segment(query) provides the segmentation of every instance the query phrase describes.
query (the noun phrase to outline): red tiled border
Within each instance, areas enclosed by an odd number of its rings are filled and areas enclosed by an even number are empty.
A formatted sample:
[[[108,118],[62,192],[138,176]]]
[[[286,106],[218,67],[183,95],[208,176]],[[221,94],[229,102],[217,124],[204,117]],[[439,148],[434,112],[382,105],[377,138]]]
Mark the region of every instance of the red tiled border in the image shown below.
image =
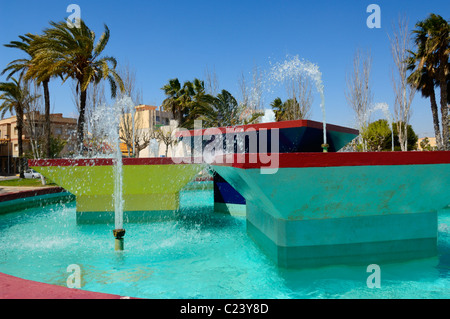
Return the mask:
[[[40,160],[29,160],[28,163],[30,167],[37,167],[60,166],[111,166],[114,164],[112,158],[96,158],[94,159],[62,159]],[[125,165],[174,165],[180,163],[190,163],[192,162],[197,163],[193,159],[189,157],[183,158],[160,157],[158,158],[123,158],[122,162],[124,166]]]
[[[48,284],[24,279],[1,273],[0,274],[0,299],[123,299],[129,297],[123,297],[116,295],[101,293],[87,291]]]
[[[361,152],[299,153],[282,153],[278,154],[279,168],[300,167],[323,167],[356,166],[391,165],[447,164],[450,163],[450,151],[440,151],[426,152],[412,151],[410,152]],[[216,157],[216,162],[212,165],[232,166],[238,168],[250,169],[255,168],[267,167],[267,161],[273,160],[275,156],[264,157],[264,154],[229,154]],[[57,166],[98,166],[113,165],[113,159],[58,159],[54,160],[29,160],[29,166],[34,167]],[[123,165],[174,165],[178,163],[186,164],[193,163],[201,163],[201,158],[198,162],[195,158],[186,157],[186,158],[178,158],[175,162],[173,158],[131,158],[123,159]]]

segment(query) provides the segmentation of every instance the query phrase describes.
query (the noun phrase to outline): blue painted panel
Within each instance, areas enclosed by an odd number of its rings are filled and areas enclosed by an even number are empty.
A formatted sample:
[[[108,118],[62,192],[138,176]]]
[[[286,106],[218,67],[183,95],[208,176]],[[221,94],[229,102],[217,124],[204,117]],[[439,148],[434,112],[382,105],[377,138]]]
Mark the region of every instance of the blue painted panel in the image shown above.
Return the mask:
[[[289,128],[282,128],[278,130],[279,134],[279,153],[306,152],[322,152],[323,136],[323,130],[311,127],[293,127]],[[244,148],[246,153],[251,152],[259,152],[260,138],[259,131],[250,131],[248,132],[232,133],[230,138],[227,134],[222,134],[223,148],[225,152],[241,153]],[[327,142],[329,145],[328,151],[334,152],[339,150],[353,140],[357,136],[354,134],[331,131],[327,131]],[[194,145],[202,145],[202,151],[210,143],[216,139],[215,135],[210,136],[183,137],[182,141],[191,147]],[[266,141],[261,142],[271,141],[272,134],[270,129],[267,130]],[[243,143],[240,151],[237,145],[237,141]],[[233,143],[227,150],[227,142],[231,141]],[[270,143],[264,143],[268,145],[268,151],[271,152]],[[252,140],[252,134],[255,134],[256,139]],[[250,140],[252,144],[249,146]]]
[[[221,203],[227,203],[245,205],[246,202],[244,197],[238,192],[227,182],[222,178],[219,174],[215,173],[213,179],[214,177],[214,202]]]

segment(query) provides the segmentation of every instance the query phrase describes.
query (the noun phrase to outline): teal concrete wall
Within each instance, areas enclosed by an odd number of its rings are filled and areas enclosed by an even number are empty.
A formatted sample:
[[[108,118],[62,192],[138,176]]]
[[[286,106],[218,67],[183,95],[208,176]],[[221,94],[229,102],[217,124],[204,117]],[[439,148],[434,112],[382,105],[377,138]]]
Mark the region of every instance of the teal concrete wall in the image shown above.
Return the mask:
[[[57,193],[21,198],[3,202],[0,202],[0,214],[4,214],[22,210],[24,209],[60,203],[66,203],[75,200],[75,196],[67,192]]]
[[[249,202],[247,209],[247,232],[269,256],[279,265],[285,267],[313,267],[337,264],[365,264],[396,261],[435,256],[437,252],[437,212],[404,214],[376,215],[339,218],[299,220],[293,221],[275,218]]]
[[[350,264],[387,262],[435,256],[437,252],[437,211],[450,205],[450,198],[447,191],[450,183],[450,164],[431,164],[429,165],[405,165],[280,168],[276,174],[268,175],[260,174],[260,169],[241,169],[228,166],[217,166],[213,168],[246,198],[247,206],[247,231],[257,244],[279,265],[285,267],[312,267],[336,264]]]
[[[450,197],[446,191],[450,185],[450,164],[434,164],[429,165],[356,166],[330,167],[280,168],[276,174],[270,175],[260,174],[260,169],[240,169],[231,167],[219,166],[214,167],[228,182],[246,198],[247,202],[252,201],[273,216],[290,220],[318,219],[389,214],[397,214],[417,212],[428,212],[441,209],[450,204]]]

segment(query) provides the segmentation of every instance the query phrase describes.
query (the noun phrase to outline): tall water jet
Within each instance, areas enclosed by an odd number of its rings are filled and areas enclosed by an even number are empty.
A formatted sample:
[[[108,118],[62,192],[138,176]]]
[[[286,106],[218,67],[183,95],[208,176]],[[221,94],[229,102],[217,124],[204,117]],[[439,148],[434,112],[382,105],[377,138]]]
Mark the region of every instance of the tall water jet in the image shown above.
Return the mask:
[[[322,147],[325,153],[328,151],[328,147],[326,131],[326,116],[325,105],[324,86],[322,80],[322,74],[319,69],[318,65],[315,64],[306,60],[300,60],[297,54],[296,56],[293,57],[282,62],[276,63],[271,69],[270,76],[271,80],[279,82],[285,81],[289,79],[293,79],[297,77],[302,74],[307,76],[313,81],[318,92],[320,94],[321,100],[320,106],[322,111],[323,133],[323,142]]]
[[[123,188],[123,172],[122,153],[120,147],[120,123],[122,116],[124,110],[130,110],[134,109],[134,104],[130,97],[124,96],[115,102],[113,106],[109,107],[105,105],[98,107],[93,113],[90,122],[91,134],[90,138],[95,142],[97,148],[91,156],[113,158],[113,164],[114,191],[113,196],[115,229],[112,231],[115,238],[115,250],[119,251],[124,249],[123,237],[125,233],[123,226],[123,213],[124,209]],[[134,113],[132,120],[134,121]]]

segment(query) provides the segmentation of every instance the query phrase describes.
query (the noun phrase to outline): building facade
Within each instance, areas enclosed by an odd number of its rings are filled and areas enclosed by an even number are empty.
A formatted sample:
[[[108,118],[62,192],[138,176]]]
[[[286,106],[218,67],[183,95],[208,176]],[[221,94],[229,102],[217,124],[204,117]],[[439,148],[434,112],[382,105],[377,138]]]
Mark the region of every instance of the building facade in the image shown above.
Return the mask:
[[[145,105],[139,105],[135,107],[134,121],[135,139],[139,144],[143,144],[151,138],[154,131],[161,127],[170,125],[171,121],[173,120],[173,116],[171,112],[163,111],[159,108],[155,106]],[[122,119],[120,125],[121,125],[120,132],[122,140],[125,139],[131,139],[133,122],[132,123],[130,114],[125,114]],[[138,155],[140,157],[151,157],[156,156],[153,143],[149,143],[149,145],[140,151]],[[121,146],[122,153],[125,157],[132,153],[130,149],[130,152],[124,142]]]
[[[18,163],[19,153],[18,140],[17,117],[12,115],[12,117],[0,120],[0,175],[12,175],[18,173]],[[33,146],[38,146],[37,141],[44,139],[44,115],[37,111],[24,114],[24,124],[22,133],[23,147],[24,155],[28,155],[32,156],[33,152]],[[53,137],[68,141],[72,139],[77,126],[77,119],[63,117],[62,113],[50,114],[51,128],[51,133]],[[68,142],[61,153],[62,154],[69,152],[72,144]]]

